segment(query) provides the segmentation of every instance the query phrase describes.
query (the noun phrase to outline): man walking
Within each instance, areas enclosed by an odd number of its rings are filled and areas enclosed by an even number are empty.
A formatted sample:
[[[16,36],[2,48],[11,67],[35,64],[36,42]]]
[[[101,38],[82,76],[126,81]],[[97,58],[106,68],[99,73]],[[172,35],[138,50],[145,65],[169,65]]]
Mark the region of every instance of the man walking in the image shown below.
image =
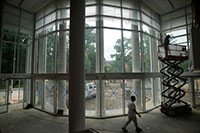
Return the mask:
[[[131,96],[131,101],[132,102],[128,103],[128,119],[125,124],[122,128],[123,132],[128,132],[128,130],[126,128],[132,120],[136,128],[137,133],[138,132],[142,131],[142,129],[138,127],[137,119],[136,114],[140,117],[142,116],[136,111],[136,107],[135,103],[134,103],[136,99],[135,96]]]

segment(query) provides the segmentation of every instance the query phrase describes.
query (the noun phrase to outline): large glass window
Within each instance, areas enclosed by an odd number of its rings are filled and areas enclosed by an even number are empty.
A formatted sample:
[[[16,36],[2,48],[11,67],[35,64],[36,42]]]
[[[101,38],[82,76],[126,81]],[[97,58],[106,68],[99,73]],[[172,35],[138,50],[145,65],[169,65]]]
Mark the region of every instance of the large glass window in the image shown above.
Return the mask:
[[[135,74],[135,72],[157,72],[159,64],[156,56],[157,47],[160,42],[160,32],[159,15],[147,6],[143,6],[141,12],[138,0],[104,0],[99,3],[96,1],[86,0],[85,21],[85,71],[87,75],[94,74],[95,79],[91,78],[94,76],[89,76],[90,78],[85,81],[85,92],[86,116],[98,116],[102,117],[107,116],[120,115],[126,113],[127,109],[127,104],[131,95],[135,95],[137,99],[136,105],[140,111],[146,110],[145,106],[149,108],[160,103],[155,96],[153,88],[157,85],[156,79],[147,78],[137,79],[125,79],[121,76],[123,72],[126,76],[131,73]],[[70,12],[69,1],[57,0],[56,6],[51,3],[36,13],[36,23],[35,54],[35,74],[42,73],[68,74],[69,68],[69,43],[70,21]],[[67,106],[68,104],[68,82],[65,80],[59,80],[36,80],[35,91],[36,94],[35,99],[36,106],[37,106],[50,112],[57,113],[57,110],[62,109],[64,110],[64,114],[68,114]],[[106,77],[107,73],[109,73],[110,79],[101,79],[101,74]],[[119,74],[120,79],[114,80],[115,74]],[[66,98],[63,103],[62,96],[66,96]],[[40,90],[42,90],[42,95],[40,95]]]

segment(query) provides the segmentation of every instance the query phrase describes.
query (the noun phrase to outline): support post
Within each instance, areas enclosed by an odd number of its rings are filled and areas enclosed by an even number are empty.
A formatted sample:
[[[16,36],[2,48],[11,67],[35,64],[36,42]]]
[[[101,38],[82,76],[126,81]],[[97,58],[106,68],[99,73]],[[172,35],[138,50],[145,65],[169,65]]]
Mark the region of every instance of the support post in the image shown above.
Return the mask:
[[[72,0],[70,2],[70,38],[69,59],[69,132],[72,133],[76,133],[85,130],[85,74],[84,67],[85,47],[85,0],[78,1]]]
[[[141,65],[140,56],[140,49],[139,36],[138,32],[132,32],[131,43],[132,41],[132,72],[141,72],[141,68],[139,67],[141,67],[140,63]],[[141,88],[142,90],[141,85],[141,80],[134,80],[132,81],[133,85],[133,89],[135,90],[137,98],[136,103],[137,106],[141,107],[142,103],[142,97],[141,93],[142,95],[141,91],[142,93]],[[136,25],[132,25],[132,29],[134,29],[138,30],[138,26]]]
[[[67,34],[66,36],[66,31],[62,31],[67,28],[65,23],[62,24],[60,24],[60,32],[59,36],[58,53],[58,64],[57,69],[58,67],[58,73],[66,73],[67,60],[66,59],[66,45],[67,43],[66,38]],[[65,90],[67,89],[66,86],[66,81],[64,80],[58,80],[58,107],[57,114],[63,114],[64,110],[64,109],[66,106],[66,101]]]
[[[2,38],[3,32],[3,8],[4,0],[1,0],[0,3],[0,72],[1,74],[1,69],[2,55],[2,50],[3,42]]]

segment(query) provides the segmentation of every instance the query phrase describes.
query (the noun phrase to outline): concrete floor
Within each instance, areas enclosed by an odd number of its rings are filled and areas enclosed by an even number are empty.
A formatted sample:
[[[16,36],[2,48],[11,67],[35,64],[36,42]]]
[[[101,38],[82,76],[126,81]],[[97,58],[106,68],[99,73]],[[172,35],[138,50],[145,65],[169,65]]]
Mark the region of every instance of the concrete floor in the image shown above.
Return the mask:
[[[0,114],[0,125],[1,133],[68,133],[68,117],[63,117],[53,116],[43,112],[41,112],[35,109],[24,110],[20,109],[21,110],[17,110],[4,114]],[[150,133],[200,133],[200,110],[193,110],[192,114],[185,116],[176,118],[172,118],[164,115],[160,112],[158,108],[148,113],[140,114],[143,116],[137,120],[140,126],[143,130],[143,132]],[[86,119],[86,128],[92,128],[101,133],[122,133],[121,127],[125,122],[128,117],[124,116],[122,117],[113,118],[105,119]],[[135,128],[132,122],[128,127],[129,132],[135,132]]]

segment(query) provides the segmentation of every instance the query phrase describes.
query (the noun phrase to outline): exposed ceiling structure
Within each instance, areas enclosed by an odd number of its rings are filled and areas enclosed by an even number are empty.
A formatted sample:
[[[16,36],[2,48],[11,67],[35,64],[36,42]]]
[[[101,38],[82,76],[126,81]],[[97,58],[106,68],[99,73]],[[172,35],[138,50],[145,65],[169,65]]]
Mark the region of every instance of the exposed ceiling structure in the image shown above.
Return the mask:
[[[22,8],[33,13],[34,13],[51,1],[52,0],[5,0],[6,2],[12,5],[14,5],[18,7],[20,4],[21,2],[21,8]]]
[[[161,14],[165,14],[165,13],[173,11],[173,10],[181,8],[185,6],[190,5],[192,0],[143,0],[147,5],[153,9],[158,13]]]
[[[173,9],[177,9],[185,6],[190,5],[192,0],[143,0],[146,4],[152,8],[157,12],[160,14],[162,14],[175,10]],[[16,6],[19,6],[21,2],[21,6],[22,8],[34,13],[35,12],[37,11],[45,5],[51,1],[52,0],[5,0],[9,3]]]

